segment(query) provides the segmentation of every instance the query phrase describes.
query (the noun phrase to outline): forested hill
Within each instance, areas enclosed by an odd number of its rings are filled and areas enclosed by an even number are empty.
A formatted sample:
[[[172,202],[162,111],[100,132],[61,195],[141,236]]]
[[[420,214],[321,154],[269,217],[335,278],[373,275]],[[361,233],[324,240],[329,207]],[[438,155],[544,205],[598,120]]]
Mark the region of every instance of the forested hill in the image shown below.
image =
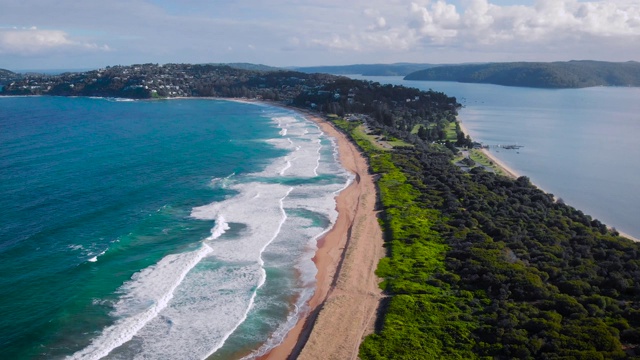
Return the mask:
[[[340,74],[344,75],[349,74],[356,74],[368,76],[404,76],[417,71],[434,67],[440,65],[428,64],[400,63],[393,64],[361,64],[338,66],[329,66],[299,67],[294,70],[307,73],[317,73]]]
[[[270,66],[261,64],[243,63],[226,63],[214,64],[216,63],[208,65],[227,66],[236,69],[255,71],[269,72],[276,71],[284,70],[285,69]]]
[[[548,88],[580,88],[598,86],[640,86],[640,63],[634,61],[619,63],[592,61],[571,61],[567,62],[555,62],[549,63],[529,62],[494,63],[484,64],[443,66],[417,71],[406,76],[406,80],[453,81],[469,83],[486,83],[509,86]]]

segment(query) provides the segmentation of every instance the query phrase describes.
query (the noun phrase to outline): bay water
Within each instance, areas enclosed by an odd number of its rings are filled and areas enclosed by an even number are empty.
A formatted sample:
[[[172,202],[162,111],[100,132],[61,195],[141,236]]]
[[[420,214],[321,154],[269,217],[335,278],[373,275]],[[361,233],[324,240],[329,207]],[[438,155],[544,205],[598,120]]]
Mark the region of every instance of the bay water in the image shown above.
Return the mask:
[[[0,338],[1,358],[14,359],[137,359],[226,359],[258,356],[279,342],[305,309],[305,303],[313,292],[316,270],[312,261],[317,239],[336,220],[335,196],[352,178],[338,163],[335,144],[315,125],[294,112],[281,108],[236,102],[193,99],[158,101],[127,101],[119,99],[42,97],[0,97]]]
[[[640,134],[640,88],[610,87],[599,87],[579,89],[548,89],[509,87],[488,84],[424,81],[407,81],[399,77],[375,77],[351,76],[353,78],[443,92],[450,96],[455,96],[464,107],[459,111],[459,119],[468,130],[472,138],[487,145],[523,145],[519,150],[491,149],[492,153],[519,174],[530,178],[534,184],[604,223],[636,238],[640,238]]]

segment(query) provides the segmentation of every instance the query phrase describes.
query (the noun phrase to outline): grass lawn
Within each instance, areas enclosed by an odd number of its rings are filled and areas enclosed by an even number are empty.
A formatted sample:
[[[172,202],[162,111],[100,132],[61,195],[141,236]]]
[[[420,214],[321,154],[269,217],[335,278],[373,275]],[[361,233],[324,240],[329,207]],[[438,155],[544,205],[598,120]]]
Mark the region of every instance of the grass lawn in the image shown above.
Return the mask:
[[[353,136],[362,139],[364,139],[371,143],[374,147],[375,148],[379,150],[388,150],[388,149],[384,147],[377,141],[376,140],[375,135],[367,134],[365,133],[363,124],[361,125],[356,128],[355,128],[353,132]]]
[[[453,141],[451,142],[455,142],[457,141],[456,122],[450,122],[446,130],[446,140]]]
[[[469,153],[470,153],[470,158],[477,163],[482,165],[488,167],[492,168],[497,174],[502,175],[507,175],[499,166],[490,159],[480,150],[476,149],[472,149]]]
[[[366,134],[364,130],[364,126],[360,125],[354,131],[354,136],[361,137],[359,138],[365,139],[371,143],[376,149],[383,150],[391,150],[383,145],[385,143],[392,147],[402,146],[413,147],[413,145],[398,139],[396,139],[385,141],[376,141],[376,135]]]

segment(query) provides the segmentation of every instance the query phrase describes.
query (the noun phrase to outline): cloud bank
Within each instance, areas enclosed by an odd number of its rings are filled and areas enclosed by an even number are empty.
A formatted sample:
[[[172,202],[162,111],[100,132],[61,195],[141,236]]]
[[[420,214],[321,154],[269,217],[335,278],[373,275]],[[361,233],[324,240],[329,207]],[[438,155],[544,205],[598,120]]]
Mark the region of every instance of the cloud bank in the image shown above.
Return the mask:
[[[640,0],[296,0],[248,0],[227,2],[204,0],[112,0],[107,2],[97,0],[44,2],[37,0],[0,0],[0,67],[29,66],[36,69],[42,63],[52,66],[99,66],[148,62],[253,62],[279,66],[395,62],[415,62],[532,61],[587,59],[617,61],[640,60]],[[22,28],[33,24],[39,28]]]
[[[362,49],[375,50],[385,49],[404,50],[411,48],[422,48],[452,46],[471,49],[492,48],[503,46],[532,47],[559,45],[571,41],[575,47],[576,42],[606,41],[612,39],[617,42],[629,41],[637,44],[640,38],[640,1],[596,1],[580,2],[576,0],[538,0],[531,6],[519,5],[501,6],[493,4],[486,0],[469,0],[463,2],[464,6],[457,6],[451,1],[442,0],[432,1],[413,1],[405,6],[404,14],[392,19],[379,16],[385,9],[366,9],[363,14],[370,24],[363,24],[358,33],[334,34],[327,38],[314,39],[313,43],[335,49],[358,51]],[[384,26],[383,33],[377,30]]]

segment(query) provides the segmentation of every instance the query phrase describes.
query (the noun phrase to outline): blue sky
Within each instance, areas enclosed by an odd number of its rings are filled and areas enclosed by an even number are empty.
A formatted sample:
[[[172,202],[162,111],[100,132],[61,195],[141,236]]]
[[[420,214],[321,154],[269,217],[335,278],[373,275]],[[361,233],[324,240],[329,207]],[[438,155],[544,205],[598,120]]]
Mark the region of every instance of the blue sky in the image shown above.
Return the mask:
[[[94,68],[117,64],[182,62],[191,63],[222,62],[248,62],[279,66],[292,66],[403,62],[446,63],[485,61],[554,61],[580,59],[617,61],[640,60],[640,0],[325,0],[321,1],[267,0],[222,1],[218,0],[94,0],[70,1],[0,0],[0,67],[14,70],[29,69]]]

